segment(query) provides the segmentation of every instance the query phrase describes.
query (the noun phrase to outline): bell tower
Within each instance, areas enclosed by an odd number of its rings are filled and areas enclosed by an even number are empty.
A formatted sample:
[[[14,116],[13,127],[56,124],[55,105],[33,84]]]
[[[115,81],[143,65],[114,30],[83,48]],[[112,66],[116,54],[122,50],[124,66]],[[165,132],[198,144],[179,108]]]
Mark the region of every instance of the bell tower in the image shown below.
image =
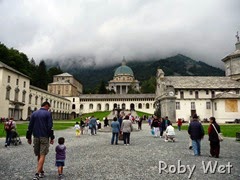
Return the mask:
[[[228,55],[224,58],[222,60],[225,64],[225,75],[230,77],[235,80],[240,81],[240,44],[238,32],[237,32],[236,36],[237,40],[236,45],[235,43],[236,50],[232,53]]]

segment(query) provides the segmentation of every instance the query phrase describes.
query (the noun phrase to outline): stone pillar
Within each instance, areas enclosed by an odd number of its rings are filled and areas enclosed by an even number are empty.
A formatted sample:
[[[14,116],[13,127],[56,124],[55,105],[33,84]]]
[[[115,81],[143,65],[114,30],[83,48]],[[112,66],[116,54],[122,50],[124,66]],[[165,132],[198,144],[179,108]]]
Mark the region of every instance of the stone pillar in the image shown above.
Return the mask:
[[[163,98],[160,100],[161,106],[161,116],[163,117],[168,116],[169,120],[172,122],[176,122],[176,110],[175,103],[176,105],[175,99],[177,98],[173,97],[165,97],[167,98]]]

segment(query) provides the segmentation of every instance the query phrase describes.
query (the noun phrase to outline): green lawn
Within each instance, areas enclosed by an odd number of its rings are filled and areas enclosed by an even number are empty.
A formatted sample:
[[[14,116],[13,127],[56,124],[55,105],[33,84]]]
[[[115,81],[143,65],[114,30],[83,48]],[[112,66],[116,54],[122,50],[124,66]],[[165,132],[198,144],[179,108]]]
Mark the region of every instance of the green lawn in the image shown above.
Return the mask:
[[[230,125],[222,124],[221,126],[220,124],[221,130],[221,131],[225,137],[236,137],[236,132],[240,132],[240,125]],[[77,118],[73,120],[56,120],[53,122],[54,126],[54,130],[63,130],[72,127],[74,127],[76,121],[79,121],[79,118]],[[17,130],[20,136],[25,136],[27,130],[28,124],[28,122],[22,122],[21,124],[17,124]],[[108,112],[99,112],[93,115],[96,117],[102,120],[102,118],[107,116],[110,113]],[[5,137],[5,132],[3,128],[3,123],[1,123],[0,126],[0,137]],[[207,131],[209,124],[203,124],[204,129],[206,136],[208,131]],[[182,130],[186,130],[188,129],[188,125],[183,125],[182,128]],[[82,118],[88,117],[92,115],[93,114],[85,114]],[[177,128],[177,126],[173,126],[176,128]]]
[[[240,132],[240,125],[230,125],[222,124],[220,126],[221,130],[221,134],[222,132],[223,136],[228,137],[236,137],[236,132]],[[206,136],[208,134],[208,130],[209,124],[203,124],[204,129],[205,133]],[[188,125],[183,125],[181,129],[183,130],[187,130],[188,129]],[[178,127],[176,126],[175,126],[176,128]]]

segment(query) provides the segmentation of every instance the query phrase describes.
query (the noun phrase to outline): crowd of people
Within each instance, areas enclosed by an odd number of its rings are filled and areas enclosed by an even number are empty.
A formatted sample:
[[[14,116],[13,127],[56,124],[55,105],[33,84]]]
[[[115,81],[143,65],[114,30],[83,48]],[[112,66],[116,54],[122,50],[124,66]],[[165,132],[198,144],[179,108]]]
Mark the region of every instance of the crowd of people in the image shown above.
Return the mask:
[[[138,117],[134,117],[130,114],[126,115],[122,111],[118,116],[113,118],[112,122],[109,123],[107,117],[103,119],[104,127],[111,127],[112,135],[110,142],[111,145],[118,145],[119,140],[123,140],[123,144],[127,146],[130,145],[130,136],[133,129],[133,124],[137,124],[139,132],[141,130],[143,121],[147,121],[151,129],[153,136],[156,137],[164,138],[166,142],[170,141],[175,142],[176,138],[176,134],[171,122],[167,116],[160,118],[154,115],[147,119],[146,116]],[[34,153],[37,157],[37,164],[36,173],[33,179],[38,179],[44,177],[44,167],[43,169],[45,158],[49,151],[49,144],[53,144],[55,138],[53,128],[53,122],[51,112],[49,111],[50,105],[48,102],[44,102],[39,110],[35,111],[31,116],[26,137],[30,146],[33,142]],[[204,130],[202,125],[198,118],[197,114],[194,114],[188,127],[189,141],[189,148],[192,149],[195,156],[201,156],[201,141],[204,136]],[[208,130],[210,145],[210,156],[212,157],[219,158],[220,148],[220,141],[219,139],[220,127],[217,123],[215,117],[210,117],[209,120],[210,124]],[[93,116],[81,120],[74,125],[77,138],[84,134],[95,135],[97,134],[97,130],[101,128],[101,122]],[[66,147],[64,144],[65,140],[63,136],[58,139],[58,144],[55,149],[56,153],[56,166],[58,170],[59,179],[63,177],[63,168],[65,164],[66,152]],[[9,147],[11,143],[12,132],[16,130],[16,124],[13,118],[11,118],[4,122],[4,128],[6,132],[6,136],[5,147]],[[180,118],[177,121],[178,130],[181,131],[182,122]]]

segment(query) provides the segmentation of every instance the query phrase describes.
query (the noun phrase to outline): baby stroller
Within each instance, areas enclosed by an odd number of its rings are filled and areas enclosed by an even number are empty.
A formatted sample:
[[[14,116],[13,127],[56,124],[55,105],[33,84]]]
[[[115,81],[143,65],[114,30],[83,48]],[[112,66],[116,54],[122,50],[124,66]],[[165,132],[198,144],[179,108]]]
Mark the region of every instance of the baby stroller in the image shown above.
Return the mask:
[[[22,144],[20,137],[16,130],[12,130],[12,134],[11,143],[15,145],[16,147],[18,144]]]

